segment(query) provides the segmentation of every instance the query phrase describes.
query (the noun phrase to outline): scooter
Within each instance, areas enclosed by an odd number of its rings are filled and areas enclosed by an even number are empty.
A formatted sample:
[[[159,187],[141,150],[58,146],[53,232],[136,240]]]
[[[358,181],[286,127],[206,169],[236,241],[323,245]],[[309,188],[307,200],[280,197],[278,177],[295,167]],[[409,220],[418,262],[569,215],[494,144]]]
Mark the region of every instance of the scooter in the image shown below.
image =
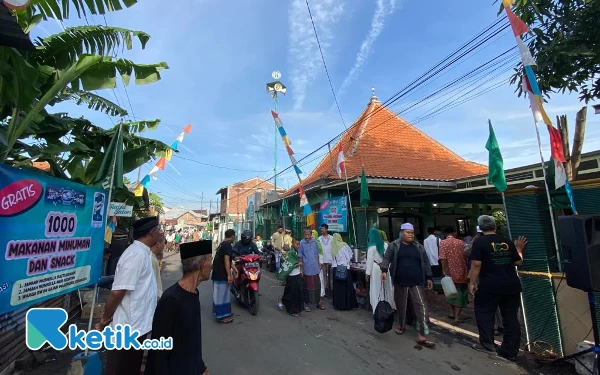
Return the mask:
[[[259,306],[259,283],[261,275],[260,266],[260,256],[255,254],[241,256],[238,261],[241,265],[241,269],[237,278],[234,278],[234,281],[230,288],[231,292],[238,301],[240,303],[246,306],[251,315],[255,316],[258,312]]]
[[[268,243],[263,247],[263,261],[262,263],[267,271],[271,272],[275,272],[276,268],[275,250],[273,246],[270,242],[266,242]]]

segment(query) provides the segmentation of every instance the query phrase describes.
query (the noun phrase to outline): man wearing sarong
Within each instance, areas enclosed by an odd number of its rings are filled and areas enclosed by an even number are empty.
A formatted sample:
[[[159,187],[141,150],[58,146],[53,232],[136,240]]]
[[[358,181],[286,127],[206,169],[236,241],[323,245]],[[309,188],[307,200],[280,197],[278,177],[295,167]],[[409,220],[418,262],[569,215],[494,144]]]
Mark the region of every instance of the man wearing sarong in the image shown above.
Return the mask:
[[[173,346],[171,350],[149,350],[145,375],[209,375],[209,371],[202,358],[201,321],[201,310],[197,287],[201,282],[209,279],[212,266],[212,241],[204,241],[181,243],[180,250],[183,276],[180,280],[165,291],[156,308],[152,325],[152,334],[154,339],[167,338],[171,337],[173,341]]]
[[[325,308],[321,300],[321,285],[320,276],[321,265],[319,261],[319,248],[316,240],[312,238],[312,232],[311,228],[306,228],[304,231],[304,239],[300,242],[300,246],[298,250],[298,256],[302,263],[301,271],[304,275],[303,279],[305,291],[305,312],[311,312],[310,305],[316,305],[317,308],[324,310]]]
[[[452,226],[443,230],[446,238],[440,242],[439,260],[442,267],[443,274],[452,278],[457,290],[457,295],[453,298],[446,298],[446,302],[451,306],[452,314],[448,317],[454,320],[456,325],[462,323],[461,315],[463,309],[467,307],[469,302],[468,297],[468,289],[467,266],[466,259],[463,254],[465,242],[456,238],[456,231]]]
[[[105,307],[104,313],[99,322],[95,327],[100,332],[110,323],[113,329],[118,325],[130,325],[132,331],[140,332],[138,340],[141,344],[147,337],[152,328],[152,318],[157,302],[157,287],[151,259],[151,249],[162,237],[158,227],[159,223],[157,217],[147,217],[133,223],[133,236],[135,240],[124,252],[118,261],[111,293],[109,295]],[[106,375],[139,375],[141,370],[144,350],[132,349],[109,350],[106,368]]]
[[[212,278],[213,284],[213,314],[219,323],[229,323],[233,322],[230,294],[230,285],[233,281],[231,266],[232,252],[232,244],[235,239],[235,232],[232,228],[225,231],[225,239],[218,247],[213,264]]]
[[[403,223],[401,227],[401,233],[400,238],[390,243],[384,254],[384,258],[380,265],[382,272],[381,278],[385,281],[389,270],[389,275],[392,279],[394,286],[394,295],[399,323],[395,330],[395,334],[402,335],[405,331],[405,324],[408,301],[410,297],[416,318],[414,326],[417,331],[416,343],[428,348],[432,348],[436,345],[425,337],[429,334],[429,318],[428,307],[424,292],[424,284],[429,289],[433,289],[432,272],[427,253],[424,247],[414,239],[414,226],[409,223]]]

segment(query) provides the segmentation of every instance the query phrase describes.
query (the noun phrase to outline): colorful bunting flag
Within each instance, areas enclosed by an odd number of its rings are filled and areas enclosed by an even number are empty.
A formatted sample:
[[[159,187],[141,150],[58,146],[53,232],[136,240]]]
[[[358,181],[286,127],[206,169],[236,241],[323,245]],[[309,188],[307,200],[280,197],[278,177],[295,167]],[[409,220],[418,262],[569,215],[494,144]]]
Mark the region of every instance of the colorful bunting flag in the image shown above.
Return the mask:
[[[531,92],[535,95],[541,96],[541,92],[538,85],[533,69],[531,66],[524,66],[524,70],[531,89]]]
[[[338,147],[338,151],[337,167],[337,171],[339,178],[342,178],[342,174],[344,173],[345,169],[345,158],[343,150],[341,143],[340,143]]]
[[[142,197],[143,195],[144,186],[141,184],[137,186],[133,193],[137,197]]]
[[[170,147],[174,150],[178,150],[178,145],[179,141],[175,140],[171,145]]]
[[[517,16],[513,13],[510,7],[505,7],[505,10],[515,36],[519,36],[525,33],[529,30],[528,26]]]
[[[183,129],[185,130],[183,130],[185,134],[189,134],[192,128],[191,124],[189,124]]]
[[[178,137],[177,136],[176,141],[181,142],[183,142],[184,135],[185,133],[183,132],[181,133],[180,133]]]
[[[296,165],[293,165],[294,169],[296,173],[296,174],[301,175],[302,173],[301,169]]]
[[[533,57],[529,49],[525,44],[520,36],[515,36],[516,40],[520,53],[524,66],[532,66],[536,65],[535,59]]]
[[[284,145],[289,147],[290,145],[291,147],[291,142],[287,136],[283,136],[282,138]]]
[[[293,155],[289,155],[292,163],[292,165],[297,165],[297,163],[298,163],[296,159]]]
[[[142,187],[148,188],[150,181],[150,176],[148,175],[146,175],[142,180],[140,183]]]
[[[159,168],[156,164],[148,173],[148,175],[151,175],[157,173],[159,170]]]
[[[312,209],[309,204],[305,204],[303,207],[303,214],[304,216],[308,216],[312,213]],[[311,226],[310,225],[307,221],[307,226]]]
[[[171,160],[173,153],[173,149],[168,149],[170,150],[167,150],[165,154],[165,158],[167,161],[171,161]]]
[[[550,137],[551,149],[551,156],[556,160],[562,162],[566,162],[563,149],[562,143],[562,139],[559,131],[553,125],[547,126]]]
[[[288,153],[288,155],[292,156],[294,153],[292,149],[290,148],[292,147],[286,146],[286,149]]]
[[[554,174],[555,182],[555,189],[558,189],[566,184],[567,180],[566,171],[565,171],[563,163],[553,158],[552,157],[551,161],[554,165],[555,169],[554,170],[555,176]]]
[[[565,181],[565,189],[571,205],[571,208],[574,214],[577,215],[577,210],[575,205],[573,191],[568,179],[566,180]]]
[[[503,4],[503,5],[505,8],[509,7],[513,4],[514,0],[502,0]]]
[[[156,166],[162,170],[165,170],[166,162],[164,157],[162,158],[160,158],[156,165]]]
[[[280,127],[279,125],[278,130],[280,134],[282,138],[283,137],[287,136],[287,133],[286,133],[284,128],[281,125]]]

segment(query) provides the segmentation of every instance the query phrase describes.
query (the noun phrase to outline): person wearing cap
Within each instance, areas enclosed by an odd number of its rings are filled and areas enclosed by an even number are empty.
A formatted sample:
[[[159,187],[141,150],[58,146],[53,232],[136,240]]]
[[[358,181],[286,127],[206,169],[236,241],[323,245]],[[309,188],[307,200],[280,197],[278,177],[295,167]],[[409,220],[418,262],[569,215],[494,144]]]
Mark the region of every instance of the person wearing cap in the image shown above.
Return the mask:
[[[429,333],[429,312],[424,291],[425,284],[429,290],[433,288],[431,265],[425,248],[414,239],[414,225],[405,222],[401,227],[400,238],[389,244],[380,266],[382,272],[381,279],[386,280],[388,272],[394,285],[394,295],[399,323],[395,330],[395,334],[402,335],[405,331],[405,324],[408,300],[410,298],[416,318],[415,325],[417,332],[417,343],[428,348],[433,348],[436,344],[426,338]]]
[[[284,236],[283,231],[284,233],[283,225],[278,225],[276,232],[272,234],[271,238],[271,242],[273,246],[275,251],[276,271],[278,273],[280,269],[281,257],[281,253],[284,244],[283,241]]]
[[[130,325],[132,331],[138,331],[140,335],[137,340],[141,343],[146,339],[152,327],[152,319],[157,302],[157,286],[151,259],[151,248],[162,238],[157,217],[147,217],[133,222],[133,234],[134,242],[124,251],[117,264],[113,285],[107,300],[104,313],[95,329],[101,332],[110,323],[113,329],[118,325]],[[106,375],[140,375],[143,357],[143,350],[128,349],[126,350],[109,350],[106,368]]]
[[[180,249],[183,275],[179,281],[165,290],[156,308],[152,325],[152,335],[154,339],[172,338],[173,345],[171,350],[149,350],[145,375],[194,375],[199,374],[208,375],[209,371],[202,357],[202,344],[201,309],[197,287],[203,281],[209,280],[212,268],[212,241],[208,240],[182,243]]]

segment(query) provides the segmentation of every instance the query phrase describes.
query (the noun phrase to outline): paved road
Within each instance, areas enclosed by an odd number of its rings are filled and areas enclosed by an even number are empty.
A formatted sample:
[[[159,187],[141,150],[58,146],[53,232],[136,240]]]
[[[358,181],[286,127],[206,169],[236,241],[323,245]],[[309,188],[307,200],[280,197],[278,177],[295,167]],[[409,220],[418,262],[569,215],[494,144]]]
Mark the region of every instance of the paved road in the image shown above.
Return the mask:
[[[304,313],[297,319],[277,310],[276,300],[283,290],[272,273],[264,272],[261,281],[261,306],[257,316],[251,316],[246,310],[234,303],[235,320],[233,324],[221,325],[215,322],[212,316],[212,285],[210,281],[200,284],[200,299],[202,307],[203,341],[203,355],[212,375],[242,375],[249,374],[304,375],[375,374],[379,375],[406,374],[523,374],[527,372],[512,363],[472,350],[463,338],[433,328],[432,338],[438,345],[432,350],[416,346],[411,328],[404,336],[398,336],[391,332],[380,334],[373,330],[371,314],[366,310],[338,312],[327,302],[327,311],[315,311]],[[178,254],[167,256],[162,277],[165,290],[181,277],[180,259]]]

